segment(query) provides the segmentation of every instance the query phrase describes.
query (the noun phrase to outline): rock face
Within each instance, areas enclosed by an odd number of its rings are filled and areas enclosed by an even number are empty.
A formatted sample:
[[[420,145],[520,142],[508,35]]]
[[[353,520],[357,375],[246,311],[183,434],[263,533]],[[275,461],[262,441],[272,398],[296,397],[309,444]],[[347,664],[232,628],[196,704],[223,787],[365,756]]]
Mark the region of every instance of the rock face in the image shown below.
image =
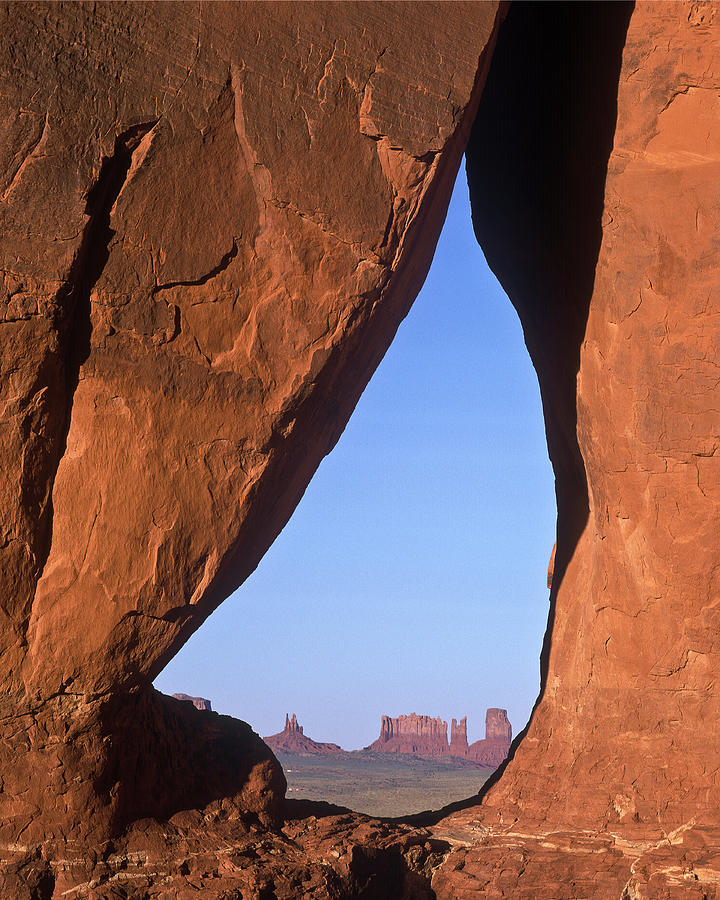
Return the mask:
[[[720,717],[718,414],[718,222],[720,13],[714,3],[514,4],[506,15],[485,92],[483,84],[505,6],[489,3],[5,4],[0,59],[0,511],[0,672],[4,686],[0,706],[0,894],[10,897],[117,896],[412,897],[710,897],[720,881],[717,734]],[[558,499],[557,547],[538,701],[529,724],[480,802],[414,829],[283,803],[282,771],[250,727],[152,692],[150,680],[214,608],[249,574],[290,515],[321,458],[332,446],[424,278],[481,91],[468,160],[476,233],[518,311],[539,378]]]
[[[282,732],[263,738],[264,742],[276,753],[285,753],[299,755],[338,755],[346,753],[339,745],[333,743],[317,742],[304,735],[303,727],[298,724],[295,712],[292,717],[286,716],[285,726]]]
[[[493,740],[506,741],[509,745],[512,739],[512,728],[505,709],[497,708],[488,708],[486,712],[486,740]]]
[[[7,3],[0,12],[6,42],[0,53],[0,440],[0,614],[1,736],[0,842],[31,847],[55,837],[97,845],[140,816],[162,817],[223,798],[239,814],[275,815],[284,792],[283,774],[273,756],[248,727],[155,694],[150,681],[215,607],[247,577],[291,514],[322,457],[331,449],[426,275],[476,108],[502,12],[497,3],[446,6],[401,3],[75,4]],[[217,775],[206,781],[195,774],[208,765]]]
[[[547,588],[551,590],[553,579],[555,562],[555,558],[557,546],[558,545],[554,544],[548,564],[547,577]]]
[[[518,310],[540,382],[558,496],[558,531],[548,630],[543,651],[541,695],[526,732],[478,810],[459,813],[444,825],[459,841],[481,826],[488,829],[479,845],[452,853],[432,882],[439,896],[468,897],[473,890],[516,897],[716,897],[720,826],[717,733],[720,719],[718,615],[719,431],[717,400],[720,309],[717,182],[720,172],[718,113],[720,12],[714,3],[512,6],[503,27],[469,150],[468,163],[476,231],[487,257]]]
[[[467,717],[465,716],[458,722],[453,718],[451,721],[451,728],[450,751],[452,755],[458,756],[462,756],[466,755],[468,749],[467,728]]]
[[[512,732],[506,709],[491,708],[486,711],[486,738],[467,745],[467,717],[463,717],[459,723],[453,718],[451,724],[451,739],[449,745],[447,737],[447,722],[440,719],[414,714],[394,718],[382,716],[380,737],[366,749],[377,752],[398,753],[431,758],[441,756],[467,759],[488,767],[498,767],[506,757],[511,744]]]
[[[196,709],[210,711],[212,710],[211,701],[207,699],[198,697],[192,697],[183,693],[177,693],[172,695],[175,699],[190,702],[194,705]]]

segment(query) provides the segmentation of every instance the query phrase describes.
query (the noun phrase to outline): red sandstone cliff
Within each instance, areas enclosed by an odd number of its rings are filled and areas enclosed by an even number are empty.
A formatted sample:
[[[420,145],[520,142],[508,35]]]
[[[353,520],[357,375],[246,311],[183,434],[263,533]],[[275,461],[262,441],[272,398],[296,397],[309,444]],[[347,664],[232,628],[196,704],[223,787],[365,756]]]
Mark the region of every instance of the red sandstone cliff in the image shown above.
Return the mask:
[[[283,771],[251,728],[153,692],[151,680],[211,613],[252,571],[291,515],[320,461],[331,450],[426,276],[474,115],[500,17],[498,4],[290,3],[27,3],[0,6],[0,157],[0,766],[0,844],[44,847],[53,834],[95,847],[142,816],[162,817],[220,801],[246,814],[277,815],[284,795]],[[215,776],[198,779],[202,762]]]
[[[716,3],[512,4],[483,88],[504,6],[482,3],[359,4],[7,3],[0,8],[5,41],[0,48],[0,455],[1,869],[2,897],[136,894],[279,896],[306,896],[469,897],[713,897],[720,880],[718,861],[718,532],[720,520],[717,348],[720,311],[718,232],[720,14]],[[281,809],[283,774],[250,727],[153,693],[150,680],[206,617],[253,569],[294,508],[323,455],[331,448],[424,278],[481,92],[482,98],[467,156],[477,236],[518,310],[540,384],[558,500],[558,535],[539,699],[526,732],[480,804],[418,832],[351,817],[300,818],[273,832],[267,813]]]
[[[303,727],[298,724],[296,716],[294,712],[290,718],[286,713],[285,727],[282,732],[263,738],[264,742],[275,752],[302,755],[337,755],[346,753],[341,747],[333,743],[316,742],[304,734]]]

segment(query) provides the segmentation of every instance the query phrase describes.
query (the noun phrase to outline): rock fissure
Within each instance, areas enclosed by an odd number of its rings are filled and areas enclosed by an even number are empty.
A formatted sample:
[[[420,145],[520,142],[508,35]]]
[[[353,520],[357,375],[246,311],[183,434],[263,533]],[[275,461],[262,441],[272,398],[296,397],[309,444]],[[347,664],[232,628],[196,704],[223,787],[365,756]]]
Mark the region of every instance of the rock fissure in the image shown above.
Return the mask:
[[[171,281],[156,285],[152,292],[153,296],[165,290],[177,287],[183,287],[200,286],[204,285],[228,269],[231,263],[236,257],[238,253],[238,243],[236,238],[233,238],[231,249],[223,256],[217,265],[208,272],[200,276],[195,279]]]
[[[103,159],[96,182],[88,191],[85,211],[88,218],[67,278],[57,294],[55,325],[59,335],[59,343],[65,349],[63,365],[65,411],[60,415],[53,453],[55,474],[65,452],[73,405],[73,398],[79,382],[81,367],[89,355],[92,328],[91,317],[91,293],[101,275],[109,254],[108,247],[113,235],[110,222],[112,208],[121,191],[132,162],[133,152],[146,134],[157,124],[156,120],[134,126],[117,136],[112,156]],[[45,513],[44,530],[46,534],[39,565],[39,579],[50,551],[53,513],[52,494],[54,474],[50,474],[49,497]]]
[[[717,472],[716,273],[720,156],[714,59],[720,40],[713,4],[97,4],[91,17],[82,5],[8,4],[0,12],[12,40],[2,72],[0,147],[5,285],[0,451],[3,468],[0,579],[7,699],[1,706],[0,893],[15,897],[142,891],[260,896],[452,898],[494,892],[518,897],[572,896],[703,896],[700,885],[718,884],[716,721]],[[542,691],[527,729],[479,798],[425,817],[426,831],[310,804],[283,802],[283,772],[246,725],[153,692],[148,681],[210,612],[250,573],[294,509],[324,453],[331,449],[424,278],[475,109],[468,161],[476,234],[518,311],[540,383],[558,499],[557,559],[541,665]],[[120,133],[113,154],[97,169],[97,136]],[[173,288],[191,288],[180,306],[154,298]],[[32,647],[23,645],[28,606],[32,606]],[[388,264],[354,258],[372,246]],[[80,246],[69,266],[65,234]],[[144,137],[118,122],[144,121]]]

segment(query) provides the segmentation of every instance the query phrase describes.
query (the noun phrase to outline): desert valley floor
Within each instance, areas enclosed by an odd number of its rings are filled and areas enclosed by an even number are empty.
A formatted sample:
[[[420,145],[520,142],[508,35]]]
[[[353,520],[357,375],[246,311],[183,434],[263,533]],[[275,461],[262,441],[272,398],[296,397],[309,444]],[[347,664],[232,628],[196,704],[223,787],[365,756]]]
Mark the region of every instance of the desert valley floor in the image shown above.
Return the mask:
[[[410,815],[430,809],[438,809],[448,804],[477,794],[493,770],[489,769],[434,760],[421,759],[401,754],[393,755],[367,752],[339,757],[316,757],[276,754],[282,765],[288,782],[287,797],[291,799],[323,800],[377,817],[390,817]]]

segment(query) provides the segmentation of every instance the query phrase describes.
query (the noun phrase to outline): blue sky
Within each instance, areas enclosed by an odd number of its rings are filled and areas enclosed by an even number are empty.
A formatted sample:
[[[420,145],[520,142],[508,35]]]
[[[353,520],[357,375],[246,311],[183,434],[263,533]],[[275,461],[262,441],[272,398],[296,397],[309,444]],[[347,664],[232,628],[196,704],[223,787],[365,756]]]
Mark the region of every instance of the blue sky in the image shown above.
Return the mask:
[[[525,724],[538,691],[540,650],[548,612],[547,565],[555,534],[555,502],[552,471],[548,460],[537,380],[525,347],[517,315],[491,272],[473,235],[464,165],[462,165],[428,279],[332,453],[323,461],[295,514],[249,580],[217,610],[156,679],[157,689],[208,697],[216,710],[246,720],[263,736],[282,730],[286,712],[295,712],[309,737],[357,750],[378,737],[381,716],[415,712],[449,719],[468,715],[468,739],[483,738],[486,706],[507,707],[514,734]]]

